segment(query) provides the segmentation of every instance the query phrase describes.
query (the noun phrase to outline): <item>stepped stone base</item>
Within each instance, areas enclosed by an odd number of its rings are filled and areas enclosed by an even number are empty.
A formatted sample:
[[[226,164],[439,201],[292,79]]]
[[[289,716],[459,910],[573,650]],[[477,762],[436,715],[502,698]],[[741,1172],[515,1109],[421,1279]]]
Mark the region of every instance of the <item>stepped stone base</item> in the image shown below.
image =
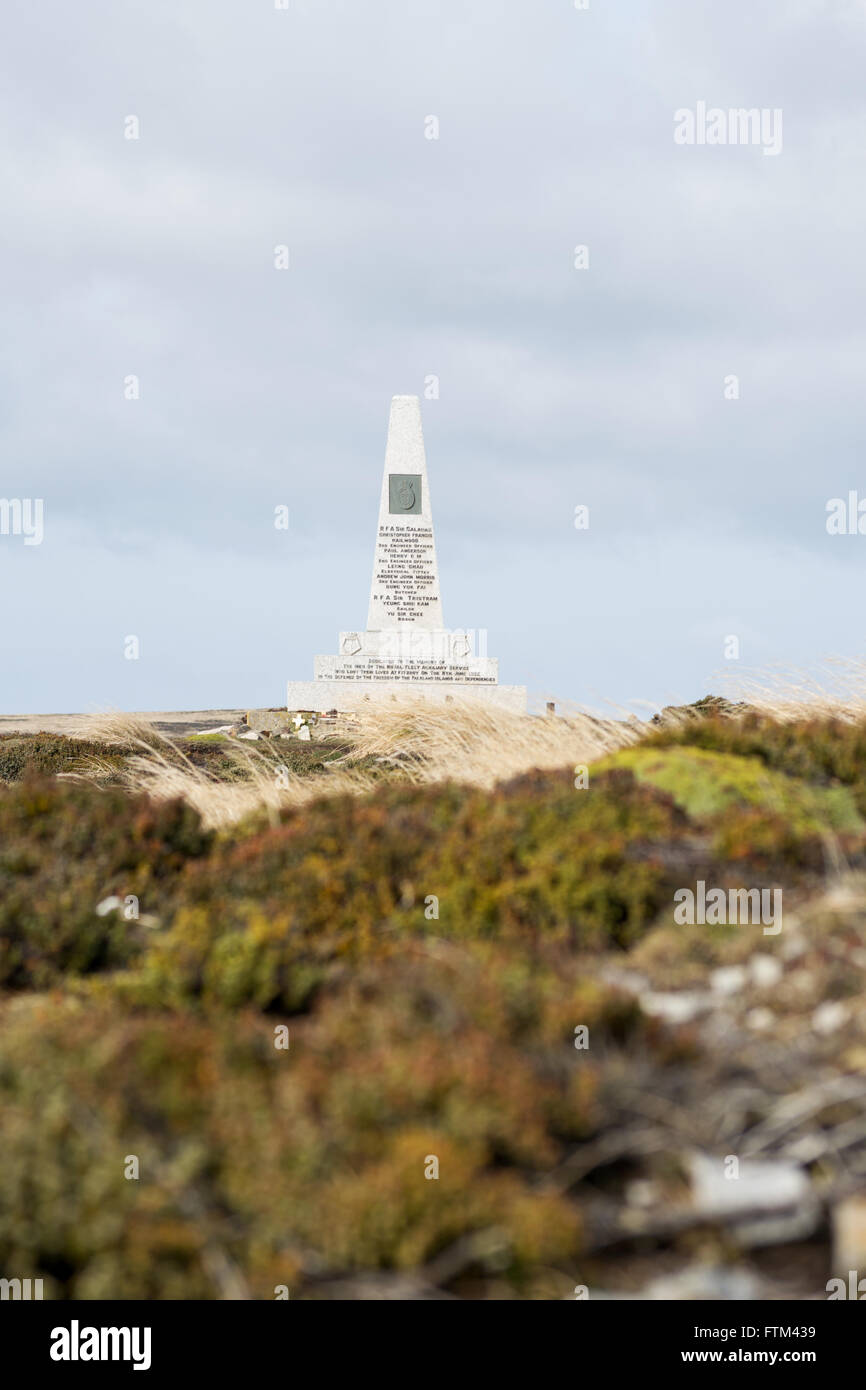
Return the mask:
[[[526,687],[479,682],[421,681],[399,684],[393,680],[340,680],[334,681],[316,680],[305,682],[289,682],[287,689],[287,710],[292,711],[301,710],[325,713],[333,709],[341,713],[353,713],[366,702],[408,702],[422,700],[434,702],[476,702],[505,709],[513,713],[526,713],[527,699]]]

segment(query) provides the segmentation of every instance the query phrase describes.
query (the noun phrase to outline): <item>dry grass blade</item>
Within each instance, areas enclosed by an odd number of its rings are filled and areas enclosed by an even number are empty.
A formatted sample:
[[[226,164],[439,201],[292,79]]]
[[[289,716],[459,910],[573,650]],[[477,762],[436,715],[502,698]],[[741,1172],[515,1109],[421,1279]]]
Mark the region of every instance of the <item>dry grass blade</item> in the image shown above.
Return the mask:
[[[282,807],[297,807],[326,794],[364,794],[385,777],[417,785],[448,781],[488,788],[526,772],[587,765],[640,741],[648,726],[622,710],[619,718],[605,718],[574,705],[556,717],[515,714],[480,701],[438,703],[405,700],[364,703],[356,713],[313,732],[316,743],[337,736],[345,740],[349,751],[309,777],[289,769],[282,744],[224,742],[225,754],[243,768],[243,777],[226,780],[193,763],[175,741],[138,715],[108,713],[83,720],[79,735],[134,750],[123,773],[127,785],[157,798],[183,797],[198,810],[207,826],[228,826],[262,809],[274,820]],[[851,722],[866,718],[866,661],[828,662],[810,672],[772,671],[739,677],[731,697],[783,721],[812,717],[835,718]],[[690,709],[665,711],[665,722],[688,722]],[[95,780],[104,780],[107,768],[94,759],[87,772]],[[350,764],[365,759],[376,771],[363,771]]]
[[[376,756],[400,766],[408,780],[427,783],[448,780],[486,787],[534,769],[552,769],[590,762],[638,740],[643,729],[640,723],[601,719],[581,710],[563,717],[541,717],[518,715],[482,703],[372,703],[354,717],[349,730],[358,756]]]
[[[807,669],[780,667],[733,677],[729,672],[721,673],[720,681],[732,698],[744,701],[749,706],[784,722],[812,717],[833,718],[855,723],[866,718],[866,660],[829,658],[823,662]]]
[[[552,769],[589,763],[639,739],[643,726],[637,721],[606,720],[579,709],[563,717],[538,717],[514,714],[478,703],[372,703],[356,715],[316,735],[316,741],[339,734],[351,744],[351,759],[367,759],[379,765],[378,775],[347,766],[344,757],[312,776],[299,776],[284,765],[279,744],[251,746],[226,740],[224,753],[244,769],[243,779],[226,781],[195,765],[173,739],[142,719],[115,713],[91,717],[82,727],[82,735],[135,750],[128,759],[122,775],[127,786],[160,799],[181,796],[198,810],[206,825],[216,828],[232,824],[261,809],[275,819],[281,807],[299,806],[324,795],[364,794],[386,775],[404,782],[424,784],[450,780],[486,788],[532,769]],[[95,759],[86,773],[95,780],[104,780],[106,767]]]
[[[130,790],[145,793],[158,800],[182,798],[195,808],[208,828],[224,828],[264,810],[274,824],[282,808],[299,806],[324,795],[361,794],[375,785],[371,775],[337,765],[309,778],[293,773],[282,761],[279,745],[258,747],[226,740],[223,752],[244,772],[243,780],[227,781],[194,764],[172,738],[139,718],[113,713],[91,717],[82,727],[82,737],[139,750],[130,755],[120,776]],[[104,781],[108,769],[104,760],[95,757],[82,775],[93,781]]]

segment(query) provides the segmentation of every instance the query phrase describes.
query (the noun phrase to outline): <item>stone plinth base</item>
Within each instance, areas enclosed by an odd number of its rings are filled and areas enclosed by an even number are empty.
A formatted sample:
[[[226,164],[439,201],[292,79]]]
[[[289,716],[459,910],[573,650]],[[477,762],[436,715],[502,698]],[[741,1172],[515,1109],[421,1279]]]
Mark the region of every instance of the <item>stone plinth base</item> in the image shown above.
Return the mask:
[[[527,700],[526,687],[479,682],[422,681],[407,683],[390,680],[378,681],[367,680],[359,681],[338,680],[329,681],[289,682],[287,690],[287,710],[306,710],[325,713],[332,709],[342,713],[356,712],[362,704],[372,702],[410,701],[428,700],[432,702],[475,702],[498,707],[520,715],[526,712]]]

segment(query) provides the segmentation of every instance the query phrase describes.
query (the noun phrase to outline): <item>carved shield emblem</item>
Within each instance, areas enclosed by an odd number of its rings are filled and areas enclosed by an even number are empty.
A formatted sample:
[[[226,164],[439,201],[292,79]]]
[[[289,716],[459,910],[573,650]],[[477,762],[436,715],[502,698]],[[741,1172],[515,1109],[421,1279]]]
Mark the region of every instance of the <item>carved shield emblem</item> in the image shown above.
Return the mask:
[[[419,514],[421,510],[421,475],[411,474],[389,474],[389,513],[394,514]]]

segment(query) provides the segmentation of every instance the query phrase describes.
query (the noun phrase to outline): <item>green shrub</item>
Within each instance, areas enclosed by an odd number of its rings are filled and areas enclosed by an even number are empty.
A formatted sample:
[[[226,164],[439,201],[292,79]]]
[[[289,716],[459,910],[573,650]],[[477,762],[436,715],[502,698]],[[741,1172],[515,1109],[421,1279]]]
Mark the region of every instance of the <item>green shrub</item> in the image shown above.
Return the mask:
[[[0,986],[46,988],[65,977],[121,966],[134,958],[141,946],[142,930],[115,911],[99,916],[95,908],[109,896],[138,896],[141,914],[157,915],[163,910],[168,889],[187,860],[205,854],[212,838],[202,830],[197,813],[181,801],[154,803],[143,797],[131,797],[118,788],[99,789],[89,784],[27,778],[0,791]]]
[[[307,1006],[311,995],[334,970],[351,961],[387,956],[401,941],[430,933],[458,940],[558,941],[582,948],[627,944],[669,899],[668,875],[646,844],[681,834],[689,823],[668,797],[619,772],[598,780],[591,795],[575,790],[571,776],[550,773],[527,776],[492,793],[452,785],[420,788],[387,786],[368,796],[332,798],[287,814],[282,825],[238,840],[224,838],[176,881],[172,926],[150,940],[147,953],[121,988],[148,1003],[196,998],[234,1008],[249,1002],[265,1010],[292,1011]],[[438,900],[435,919],[426,914],[433,898]],[[637,842],[644,848],[639,857],[630,852]]]
[[[319,799],[264,827],[259,818],[214,836],[182,802],[155,803],[120,788],[25,775],[0,788],[0,1112],[0,1273],[44,1278],[50,1298],[272,1298],[277,1283],[312,1299],[337,1280],[375,1271],[418,1271],[473,1235],[482,1243],[445,1286],[476,1296],[564,1296],[579,1274],[587,1194],[579,1181],[559,1180],[577,1146],[622,1124],[630,1093],[668,1064],[671,1095],[698,1043],[645,1018],[634,1001],[593,977],[600,952],[621,951],[659,987],[699,987],[711,965],[773,948],[771,938],[673,926],[673,891],[699,877],[718,885],[823,881],[826,837],[855,864],[864,854],[862,729],[830,722],[781,727],[751,717],[697,718],[591,769],[589,789],[575,789],[571,772],[534,772],[491,790],[385,782],[366,796]],[[95,910],[104,899],[132,894],[147,922]],[[288,743],[279,747],[315,774],[328,751]],[[227,777],[220,745],[201,745],[197,765]],[[573,1046],[579,1025],[591,1031],[590,1051]],[[123,1176],[131,1155],[140,1163],[139,1181]],[[440,1163],[437,1182],[423,1176],[432,1156]],[[286,1026],[290,1048],[274,1046]]]
[[[81,740],[43,732],[32,735],[0,734],[0,782],[15,782],[28,775],[74,772],[80,770],[89,759],[99,759],[106,767],[119,773],[131,749],[91,740]]]
[[[334,989],[309,1017],[293,1021],[287,1050],[275,1047],[275,1031],[259,1016],[243,1014],[211,1021],[188,1014],[132,1015],[110,1005],[24,998],[6,1009],[0,1036],[0,1107],[4,1116],[4,1160],[0,1168],[0,1268],[45,1277],[52,1298],[223,1298],[236,1272],[254,1298],[271,1298],[276,1283],[290,1284],[293,1297],[315,1292],[318,1280],[362,1269],[412,1269],[466,1234],[495,1227],[503,1250],[498,1275],[523,1288],[539,1267],[558,1267],[568,1279],[580,1245],[580,1206],[538,1185],[562,1158],[567,1143],[591,1133],[597,1121],[599,1065],[610,1050],[646,1046],[651,1037],[633,1003],[584,980],[576,962],[551,947],[532,965],[511,947],[406,948],[389,961],[362,967]],[[593,1055],[572,1046],[577,1023],[592,1028]],[[439,1161],[439,1181],[424,1178],[431,1155]],[[139,1181],[125,1177],[131,1155],[139,1162]]]

